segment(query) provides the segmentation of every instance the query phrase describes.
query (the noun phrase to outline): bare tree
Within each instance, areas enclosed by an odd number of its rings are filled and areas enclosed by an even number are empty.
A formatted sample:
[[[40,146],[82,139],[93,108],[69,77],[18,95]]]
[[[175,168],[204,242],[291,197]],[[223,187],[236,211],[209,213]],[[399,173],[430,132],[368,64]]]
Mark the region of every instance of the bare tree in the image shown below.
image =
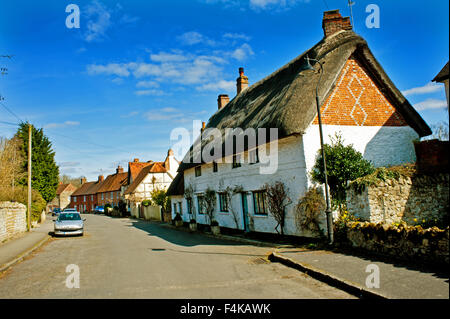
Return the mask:
[[[275,229],[279,234],[284,235],[284,229],[286,210],[286,206],[292,203],[290,198],[288,196],[288,189],[283,185],[285,184],[277,180],[273,185],[265,184],[266,195],[266,199],[268,206],[270,214],[274,217],[277,223]],[[280,227],[280,230],[277,228]]]
[[[22,165],[24,161],[23,155],[20,151],[20,146],[21,142],[19,138],[15,137],[11,139],[0,138],[0,188],[3,189],[10,188],[14,191],[16,185],[16,181],[26,176],[26,172],[24,170]]]

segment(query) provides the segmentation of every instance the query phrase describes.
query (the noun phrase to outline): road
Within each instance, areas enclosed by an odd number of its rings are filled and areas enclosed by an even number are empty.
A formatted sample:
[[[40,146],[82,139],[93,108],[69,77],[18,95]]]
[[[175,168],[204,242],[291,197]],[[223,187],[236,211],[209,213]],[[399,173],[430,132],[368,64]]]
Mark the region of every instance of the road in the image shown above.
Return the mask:
[[[54,238],[26,259],[0,275],[0,298],[183,298],[287,298],[353,298],[351,295],[315,280],[300,272],[277,263],[271,263],[266,260],[267,254],[271,252],[271,247],[260,247],[208,237],[201,234],[193,234],[173,229],[158,223],[124,218],[113,218],[100,215],[83,215],[87,218],[85,237]],[[71,264],[77,265],[80,273],[80,288],[66,288],[66,278],[72,273],[66,273],[66,267]]]

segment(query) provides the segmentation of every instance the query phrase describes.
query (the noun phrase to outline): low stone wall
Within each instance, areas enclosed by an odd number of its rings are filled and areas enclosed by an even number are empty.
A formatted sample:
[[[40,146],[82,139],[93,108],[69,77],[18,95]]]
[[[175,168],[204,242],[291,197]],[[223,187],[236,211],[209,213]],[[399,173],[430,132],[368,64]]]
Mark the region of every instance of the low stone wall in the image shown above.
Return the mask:
[[[20,203],[6,202],[0,202],[0,243],[17,235],[21,233],[26,232],[27,228],[26,210],[26,206]]]
[[[441,173],[443,174],[419,175],[412,177],[401,177],[397,180],[391,179],[384,181],[380,181],[375,185],[365,186],[363,190],[358,190],[352,187],[347,190],[347,207],[349,212],[365,221],[376,223],[384,222],[389,224],[404,221],[409,224],[415,224],[424,220],[441,220],[448,217],[449,205],[449,173]]]
[[[427,229],[423,229],[419,226],[406,226],[404,223],[398,226],[383,224],[376,224],[365,222],[353,222],[348,224],[346,232],[347,240],[354,247],[362,249],[382,255],[394,257],[398,259],[409,260],[418,260],[434,264],[445,265],[449,265],[449,227],[442,231],[436,227]]]

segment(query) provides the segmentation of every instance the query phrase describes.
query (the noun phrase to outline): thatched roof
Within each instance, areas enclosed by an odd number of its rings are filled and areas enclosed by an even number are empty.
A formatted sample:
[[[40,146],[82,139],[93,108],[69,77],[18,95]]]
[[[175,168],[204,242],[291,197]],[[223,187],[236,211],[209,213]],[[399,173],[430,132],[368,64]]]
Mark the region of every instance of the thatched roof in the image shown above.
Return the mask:
[[[210,119],[205,129],[216,128],[221,129],[223,136],[225,128],[278,128],[278,139],[295,134],[303,134],[317,115],[315,100],[315,89],[319,76],[319,72],[305,70],[306,56],[320,61],[323,65],[323,73],[319,91],[320,102],[323,102],[333,90],[337,80],[347,60],[353,55],[358,59],[370,74],[372,78],[395,108],[399,111],[406,121],[421,137],[431,134],[431,130],[389,78],[373,55],[364,39],[351,31],[341,31],[333,35],[324,38],[310,49],[270,75],[256,83],[238,95],[225,106],[216,112]],[[179,172],[197,164],[189,164],[187,158],[196,158],[192,147],[180,166]]]
[[[168,189],[166,194],[169,196],[182,195],[184,194],[184,174],[182,173],[178,173],[180,174],[177,174],[173,181],[171,183]]]

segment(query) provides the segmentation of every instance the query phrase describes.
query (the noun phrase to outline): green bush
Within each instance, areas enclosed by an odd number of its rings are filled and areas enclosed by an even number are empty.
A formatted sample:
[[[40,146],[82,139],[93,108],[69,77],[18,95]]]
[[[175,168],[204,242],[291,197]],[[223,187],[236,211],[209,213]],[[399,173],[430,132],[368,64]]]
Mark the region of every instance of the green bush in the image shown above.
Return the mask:
[[[182,218],[180,214],[178,213],[177,213],[173,220],[176,221],[182,221]]]
[[[16,186],[14,189],[14,192],[12,188],[2,188],[0,191],[0,202],[5,201],[18,202],[27,205],[28,199],[28,192],[27,187],[19,186]],[[37,190],[32,189],[32,204],[31,211],[32,209],[31,220],[34,221],[40,221],[41,212],[46,209],[46,202],[41,195]]]
[[[151,205],[152,204],[151,200],[143,200],[141,204],[143,205],[141,206],[147,207]]]
[[[219,225],[218,221],[214,220],[212,220],[210,225],[213,226],[219,226]]]
[[[322,234],[320,227],[320,217],[324,212],[326,208],[326,204],[321,191],[318,188],[314,187],[308,190],[305,194],[299,201],[296,207],[295,213],[295,217],[297,229],[301,230],[306,229],[317,233]]]
[[[335,138],[331,137],[331,145],[327,144],[324,144],[324,151],[326,159],[327,172],[328,182],[330,189],[331,196],[334,207],[338,207],[342,211],[343,206],[345,206],[347,181],[352,181],[360,177],[373,173],[375,169],[372,163],[363,158],[362,154],[354,149],[352,145],[345,146],[342,138],[340,134],[336,133]],[[314,180],[320,183],[324,183],[325,179],[322,154],[320,149],[316,158],[316,162],[312,170],[311,175]]]

